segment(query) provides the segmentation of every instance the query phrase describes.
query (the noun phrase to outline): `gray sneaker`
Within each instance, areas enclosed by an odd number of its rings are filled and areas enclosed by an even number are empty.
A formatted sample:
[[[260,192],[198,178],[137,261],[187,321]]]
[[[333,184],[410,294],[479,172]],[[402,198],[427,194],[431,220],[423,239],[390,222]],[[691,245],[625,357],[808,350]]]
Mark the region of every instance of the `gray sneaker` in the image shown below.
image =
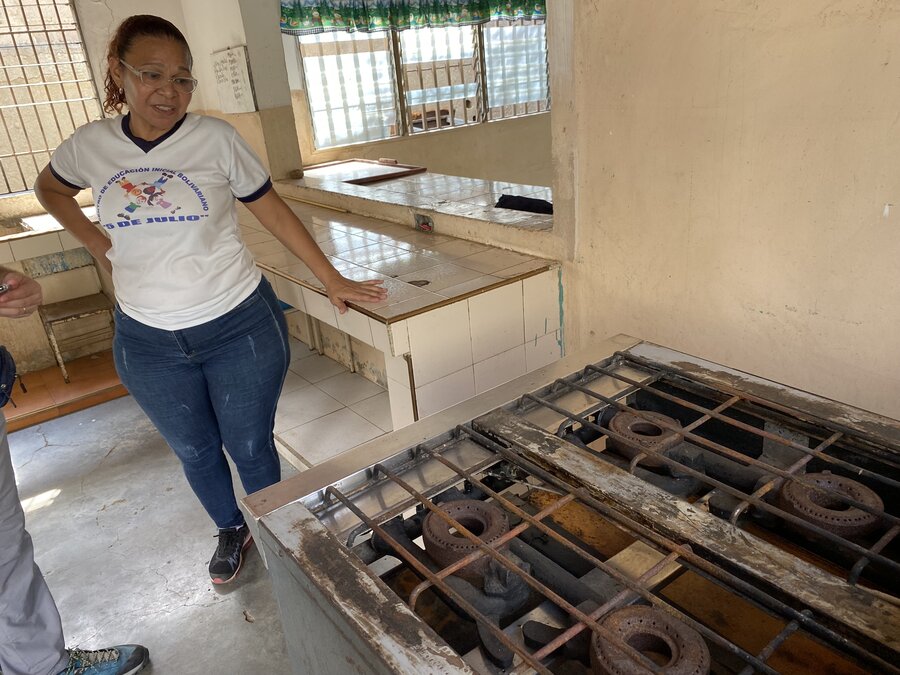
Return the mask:
[[[143,645],[128,644],[97,650],[69,649],[69,665],[58,675],[132,675],[142,670],[149,660],[149,652]]]

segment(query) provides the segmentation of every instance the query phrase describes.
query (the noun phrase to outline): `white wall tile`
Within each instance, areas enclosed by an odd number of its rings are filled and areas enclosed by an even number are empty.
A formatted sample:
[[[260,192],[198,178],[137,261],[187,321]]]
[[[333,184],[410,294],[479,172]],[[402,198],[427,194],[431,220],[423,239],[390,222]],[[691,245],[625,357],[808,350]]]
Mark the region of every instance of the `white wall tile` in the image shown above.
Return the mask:
[[[275,275],[275,287],[277,296],[283,301],[295,308],[306,313],[306,307],[302,292],[303,287],[279,275]]]
[[[63,250],[58,232],[51,232],[44,234],[26,237],[19,239],[10,241],[13,255],[16,260],[23,260],[53,253],[60,252]]]
[[[8,242],[2,242],[0,245],[0,264],[3,264],[13,262],[15,259],[13,255],[11,247]]]
[[[474,364],[475,390],[477,395],[526,373],[526,366],[525,345],[520,345],[512,349]]]
[[[461,370],[422,386],[416,386],[416,397],[418,414],[420,419],[463,401],[475,395],[475,388],[473,367],[469,366]]]
[[[385,372],[388,379],[396,381],[409,388],[409,370],[407,361],[402,357],[391,356],[389,353],[385,353]]]
[[[399,355],[409,353],[410,348],[407,319],[389,325],[390,336],[392,347],[392,354]]]
[[[70,250],[83,247],[84,245],[73,235],[69,231],[63,230],[58,232],[58,234],[63,250]]]
[[[303,288],[302,293],[307,313],[320,320],[336,328],[337,322],[335,310],[328,297],[310,289]]]
[[[371,329],[369,323],[369,317],[349,307],[345,314],[335,313],[337,321],[337,327],[348,334],[369,345],[373,345],[373,338]]]
[[[411,390],[396,381],[388,379],[388,392],[390,403],[391,418],[393,429],[396,430],[409,425],[415,421],[413,410]]]
[[[525,337],[526,341],[554,332],[560,328],[560,299],[559,270],[553,269],[543,273],[523,280],[524,311],[525,319]]]
[[[528,373],[553,362],[561,357],[561,348],[559,344],[559,330],[538,338],[530,340],[525,343],[526,359],[526,366]]]
[[[388,332],[388,328],[386,324],[373,318],[369,317],[370,330],[372,335],[372,345],[377,349],[384,353],[386,358],[391,355],[391,346]]]
[[[472,365],[472,356],[468,305],[467,301],[462,301],[407,319],[410,348],[412,354],[416,386],[423,385]]]
[[[523,292],[522,281],[500,287],[469,299],[469,314],[471,323],[472,353],[474,362],[479,362],[513,348],[524,343]]]

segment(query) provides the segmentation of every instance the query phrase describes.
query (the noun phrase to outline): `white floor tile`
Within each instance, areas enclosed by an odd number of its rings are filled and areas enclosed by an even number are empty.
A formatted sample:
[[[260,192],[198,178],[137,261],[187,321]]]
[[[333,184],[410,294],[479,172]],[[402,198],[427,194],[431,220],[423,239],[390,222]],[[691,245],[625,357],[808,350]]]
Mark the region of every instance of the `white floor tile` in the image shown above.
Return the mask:
[[[316,387],[309,386],[285,393],[280,397],[276,412],[274,429],[277,434],[304,424],[342,408],[342,404]]]
[[[358,374],[359,373],[345,372],[320,381],[315,385],[346,406],[354,404],[377,395],[385,391],[383,388]]]
[[[315,350],[296,338],[291,337],[289,340],[291,355],[291,362],[295,361],[299,359],[303,359],[317,354],[316,350]]]
[[[344,366],[328,357],[315,354],[315,355],[293,362],[291,368],[305,379],[312,383],[316,383],[320,381],[338,374],[347,370]]]
[[[389,393],[386,391],[354,404],[350,406],[352,410],[386,432],[391,431],[393,427]]]
[[[307,463],[294,452],[276,436],[275,439],[274,438],[277,451],[280,457],[291,465],[297,472],[301,472],[311,467]]]
[[[297,373],[292,370],[289,370],[286,376],[282,389],[282,394],[306,387],[311,386],[310,382],[309,382]]]
[[[348,408],[345,408],[280,434],[282,441],[307,462],[313,465],[323,462],[347,450],[385,433],[381,429]]]

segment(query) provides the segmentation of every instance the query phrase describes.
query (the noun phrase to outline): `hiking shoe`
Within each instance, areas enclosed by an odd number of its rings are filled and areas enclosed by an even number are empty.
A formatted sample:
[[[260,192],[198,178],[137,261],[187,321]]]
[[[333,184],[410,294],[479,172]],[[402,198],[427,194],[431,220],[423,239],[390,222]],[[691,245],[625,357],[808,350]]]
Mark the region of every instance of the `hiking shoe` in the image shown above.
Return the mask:
[[[143,645],[127,644],[99,650],[69,649],[69,665],[58,675],[131,675],[142,670],[149,660],[149,652]]]
[[[217,548],[209,563],[209,573],[214,584],[227,584],[236,578],[242,565],[244,551],[252,544],[252,536],[246,523],[238,528],[220,529],[217,536],[219,540]]]

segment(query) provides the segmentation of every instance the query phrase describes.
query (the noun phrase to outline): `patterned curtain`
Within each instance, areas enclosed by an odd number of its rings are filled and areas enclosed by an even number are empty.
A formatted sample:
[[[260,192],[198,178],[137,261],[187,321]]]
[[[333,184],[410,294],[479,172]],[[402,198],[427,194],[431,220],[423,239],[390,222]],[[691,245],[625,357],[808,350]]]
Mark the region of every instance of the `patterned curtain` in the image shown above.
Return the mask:
[[[370,32],[413,28],[464,25],[483,23],[493,19],[546,19],[546,0],[503,2],[495,0],[451,0],[439,1],[417,0],[281,0],[281,32],[293,35],[304,35],[324,32],[345,31]]]

